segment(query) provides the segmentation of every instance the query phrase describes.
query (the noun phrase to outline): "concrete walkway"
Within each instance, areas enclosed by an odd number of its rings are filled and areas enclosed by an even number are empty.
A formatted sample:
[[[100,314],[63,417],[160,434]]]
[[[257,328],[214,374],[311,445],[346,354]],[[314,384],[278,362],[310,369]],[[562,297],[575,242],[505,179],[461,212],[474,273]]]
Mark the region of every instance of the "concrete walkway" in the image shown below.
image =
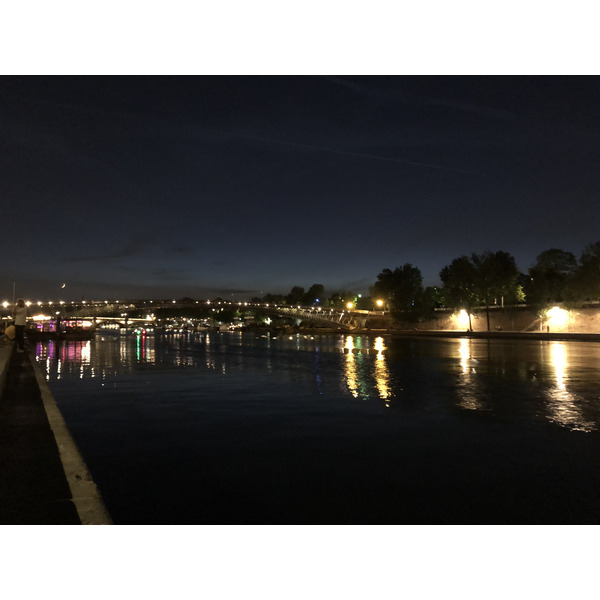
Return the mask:
[[[0,348],[0,385],[0,420],[0,524],[98,524],[111,522],[96,487],[71,438],[42,375],[28,352],[17,353],[11,344]]]

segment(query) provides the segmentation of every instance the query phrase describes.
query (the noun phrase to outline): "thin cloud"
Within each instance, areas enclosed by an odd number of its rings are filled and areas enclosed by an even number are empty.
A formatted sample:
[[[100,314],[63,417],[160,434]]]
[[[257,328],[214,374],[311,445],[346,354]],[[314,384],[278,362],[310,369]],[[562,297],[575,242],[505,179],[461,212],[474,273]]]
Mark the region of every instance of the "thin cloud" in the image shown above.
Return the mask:
[[[373,278],[364,278],[357,280],[349,281],[337,287],[337,291],[354,291],[367,289],[375,283],[376,279],[376,274]]]
[[[367,85],[339,77],[326,77],[326,79],[336,85],[341,86],[358,94],[379,99],[384,99],[392,102],[403,101],[408,104],[413,104],[442,107],[447,107],[469,113],[496,119],[511,120],[517,119],[517,115],[510,111],[480,104],[442,98],[438,98],[394,90],[392,91],[385,91],[375,85],[371,82]]]
[[[156,268],[151,271],[152,275],[160,280],[165,281],[185,281],[190,279],[190,277],[182,274],[181,271],[171,269],[161,268]]]
[[[196,254],[197,250],[191,246],[183,245],[174,245],[167,249],[167,251],[173,254],[181,256],[191,256]]]
[[[74,257],[70,256],[62,258],[64,261],[70,263],[95,262],[102,262],[127,258],[139,255],[145,252],[151,246],[153,242],[151,238],[141,237],[137,237],[121,248],[110,252],[96,254],[84,256],[78,256]]]
[[[251,136],[240,134],[235,134],[236,137],[271,144],[275,144],[301,148],[314,151],[345,155],[369,159],[409,165],[419,167],[449,171],[470,174],[476,174],[476,172],[463,169],[413,161],[365,153],[354,152],[298,143],[256,136]]]

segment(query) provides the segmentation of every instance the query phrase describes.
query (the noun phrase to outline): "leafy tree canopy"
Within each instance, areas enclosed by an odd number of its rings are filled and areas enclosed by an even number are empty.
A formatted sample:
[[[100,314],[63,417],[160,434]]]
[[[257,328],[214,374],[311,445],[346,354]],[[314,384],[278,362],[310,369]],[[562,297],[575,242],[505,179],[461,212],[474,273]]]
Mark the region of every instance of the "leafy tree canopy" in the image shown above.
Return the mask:
[[[377,280],[370,290],[373,297],[384,299],[389,307],[393,317],[398,320],[413,321],[419,320],[421,303],[423,299],[423,280],[420,270],[409,263],[393,270],[385,269],[378,274]]]
[[[508,252],[501,251],[493,252],[488,251],[482,254],[472,254],[471,259],[476,271],[476,288],[480,297],[486,305],[486,306],[502,297],[514,294],[519,273],[515,260]]]
[[[323,285],[315,283],[309,289],[303,296],[303,304],[309,306],[317,303],[320,304],[324,304],[325,289]]]
[[[591,300],[600,299],[600,241],[585,247],[579,261],[579,265],[573,277],[572,288],[574,293],[578,299]]]
[[[304,296],[305,291],[303,287],[298,286],[294,286],[290,291],[286,297],[286,303],[292,305],[296,305],[301,304]]]
[[[455,259],[448,265],[442,269],[439,275],[443,285],[444,296],[448,306],[458,309],[465,309],[468,311],[479,302],[479,296],[477,290],[477,272],[475,266],[467,256],[462,256]]]
[[[577,262],[573,253],[553,248],[543,252],[537,257],[536,262],[529,270],[529,279],[526,279],[524,284],[526,297],[528,303],[535,306],[544,307],[553,302],[566,300],[575,296],[574,290],[571,286],[577,269]]]

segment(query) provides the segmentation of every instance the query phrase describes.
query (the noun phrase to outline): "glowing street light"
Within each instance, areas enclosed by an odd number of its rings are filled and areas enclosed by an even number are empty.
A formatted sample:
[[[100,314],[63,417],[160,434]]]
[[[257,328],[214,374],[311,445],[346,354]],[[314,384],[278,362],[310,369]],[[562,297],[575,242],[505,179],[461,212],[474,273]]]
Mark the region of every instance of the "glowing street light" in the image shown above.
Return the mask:
[[[353,307],[353,303],[352,302],[348,302],[346,305],[346,306],[350,311]]]
[[[383,307],[384,303],[384,301],[380,299],[379,298],[376,302],[376,303],[379,308]]]
[[[460,329],[470,328],[470,322],[469,315],[466,310],[462,309],[457,315],[455,314],[453,315]]]
[[[547,311],[548,326],[554,329],[562,329],[568,325],[570,315],[568,311],[560,308],[560,307],[555,306]]]

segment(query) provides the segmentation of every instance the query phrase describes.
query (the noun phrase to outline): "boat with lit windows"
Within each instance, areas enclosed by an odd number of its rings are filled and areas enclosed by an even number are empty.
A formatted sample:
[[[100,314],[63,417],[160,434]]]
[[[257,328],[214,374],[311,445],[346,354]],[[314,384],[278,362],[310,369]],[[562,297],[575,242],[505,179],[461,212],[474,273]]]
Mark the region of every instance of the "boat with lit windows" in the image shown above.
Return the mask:
[[[50,340],[74,340],[76,341],[93,339],[96,329],[95,324],[91,321],[79,319],[40,319],[31,322],[26,332],[27,338],[33,341]]]

